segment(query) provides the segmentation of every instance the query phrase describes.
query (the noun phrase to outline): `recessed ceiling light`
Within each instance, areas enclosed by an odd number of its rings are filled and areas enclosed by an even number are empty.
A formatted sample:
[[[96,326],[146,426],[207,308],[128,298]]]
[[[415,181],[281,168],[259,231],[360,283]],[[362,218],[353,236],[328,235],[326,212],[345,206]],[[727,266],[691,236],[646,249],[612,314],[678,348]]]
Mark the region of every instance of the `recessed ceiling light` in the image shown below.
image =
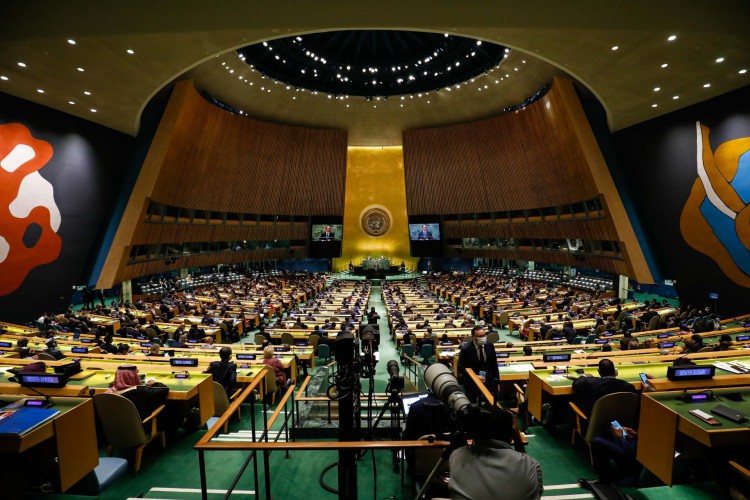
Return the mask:
[[[72,45],[76,45],[76,41],[72,39],[68,39],[67,42]]]
[[[656,92],[660,91],[661,90],[660,87],[654,87],[653,91]]]
[[[37,92],[43,94],[45,91],[44,90],[40,88],[41,89],[37,89]]]
[[[672,41],[676,40],[677,36],[675,35],[671,35],[666,39],[671,42]]]
[[[661,63],[661,68],[666,68],[668,67],[668,63],[663,63],[662,65]]]
[[[0,80],[7,81],[8,79],[8,77],[4,75],[0,75]]]
[[[91,94],[91,92],[89,91],[84,91],[84,94],[88,96],[92,95]]]
[[[72,101],[68,101],[69,104],[74,105],[75,103],[75,102],[71,100]]]
[[[612,46],[611,49],[613,51],[617,51],[619,48],[619,46],[615,45],[616,46]]]
[[[80,67],[77,67],[77,71],[82,72],[86,71],[83,69],[85,68]]]
[[[720,57],[715,60],[716,63],[720,63],[724,61],[725,60],[724,57]]]
[[[652,104],[651,107],[654,108],[658,107],[658,104]]]
[[[747,71],[747,69],[742,69],[737,72],[740,74],[745,74]]]
[[[676,95],[671,98],[674,100],[676,100],[680,98],[678,97],[680,96]]]
[[[712,86],[711,85],[710,83],[707,83],[703,85],[704,88],[708,88]]]
[[[133,53],[135,52],[131,49],[127,49],[126,52],[131,55],[135,54]]]
[[[93,113],[95,113],[98,111],[94,108],[92,108],[89,110]]]
[[[23,62],[17,62],[18,66],[26,68],[28,66]]]

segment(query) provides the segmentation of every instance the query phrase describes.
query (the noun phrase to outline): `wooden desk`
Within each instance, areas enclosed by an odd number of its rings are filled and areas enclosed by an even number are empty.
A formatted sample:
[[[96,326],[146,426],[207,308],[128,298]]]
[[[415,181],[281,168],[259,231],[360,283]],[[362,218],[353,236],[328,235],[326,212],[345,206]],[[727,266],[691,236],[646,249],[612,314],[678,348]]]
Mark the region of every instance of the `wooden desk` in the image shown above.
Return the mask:
[[[49,440],[51,445],[50,452],[56,456],[58,477],[61,491],[65,492],[98,465],[98,450],[96,436],[93,401],[88,398],[62,398],[54,397],[50,399],[54,405],[53,409],[60,412],[55,418],[21,436],[0,436],[0,454],[6,455],[5,459],[10,461],[18,459],[17,454],[27,451]],[[14,395],[0,394],[0,400],[8,403],[26,399],[40,399],[42,398]]]
[[[646,467],[669,486],[673,484],[674,455],[680,438],[685,437],[697,442],[709,448],[737,446],[750,444],[750,429],[747,423],[737,424],[723,417],[712,415],[722,424],[718,426],[710,426],[688,412],[692,409],[698,409],[710,414],[710,410],[721,403],[750,416],[750,389],[714,390],[717,400],[703,403],[686,403],[680,400],[675,393],[649,393],[642,395],[641,404],[637,460]],[[741,394],[744,400],[737,402],[727,399],[725,395],[731,392]]]

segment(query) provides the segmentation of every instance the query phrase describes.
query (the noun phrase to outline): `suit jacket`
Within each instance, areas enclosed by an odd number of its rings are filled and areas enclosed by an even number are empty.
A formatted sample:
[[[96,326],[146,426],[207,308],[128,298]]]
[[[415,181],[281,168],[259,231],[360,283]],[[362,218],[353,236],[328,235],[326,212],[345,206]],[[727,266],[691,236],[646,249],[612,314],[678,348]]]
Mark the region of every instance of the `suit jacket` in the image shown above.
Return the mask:
[[[603,396],[618,392],[636,392],[635,387],[627,381],[621,380],[614,377],[590,377],[582,376],[574,380],[572,387],[575,394],[575,403],[585,415],[590,416],[591,412],[596,401]]]
[[[432,232],[428,230],[428,231],[425,232],[421,231],[418,234],[418,238],[419,240],[432,239],[433,237]]]
[[[464,386],[466,390],[467,397],[473,400],[479,395],[479,391],[474,385],[465,373],[466,368],[470,368],[478,375],[480,371],[485,371],[485,384],[492,394],[495,394],[499,377],[499,373],[494,345],[490,342],[484,344],[485,362],[482,364],[479,359],[477,350],[473,342],[467,342],[461,346],[458,363],[459,374],[464,375]]]

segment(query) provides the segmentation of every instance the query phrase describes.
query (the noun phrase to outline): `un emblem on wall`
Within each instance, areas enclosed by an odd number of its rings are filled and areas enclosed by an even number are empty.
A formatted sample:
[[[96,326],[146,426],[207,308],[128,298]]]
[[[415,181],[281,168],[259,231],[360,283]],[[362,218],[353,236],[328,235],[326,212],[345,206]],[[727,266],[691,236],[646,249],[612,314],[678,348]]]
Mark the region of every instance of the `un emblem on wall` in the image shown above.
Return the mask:
[[[374,237],[380,237],[387,233],[391,227],[391,217],[390,213],[385,207],[379,206],[368,206],[362,213],[360,217],[360,224],[363,231],[367,234]]]

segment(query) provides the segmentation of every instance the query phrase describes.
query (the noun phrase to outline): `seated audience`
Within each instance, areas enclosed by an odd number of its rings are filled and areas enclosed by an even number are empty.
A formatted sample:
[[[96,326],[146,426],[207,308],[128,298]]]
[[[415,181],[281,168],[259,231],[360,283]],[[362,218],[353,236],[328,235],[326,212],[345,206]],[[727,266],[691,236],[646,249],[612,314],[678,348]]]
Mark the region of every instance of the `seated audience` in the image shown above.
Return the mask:
[[[268,345],[263,350],[263,364],[270,366],[274,369],[276,381],[279,387],[285,387],[287,378],[283,365],[280,360],[274,357],[274,350],[273,346]]]
[[[236,364],[230,360],[233,354],[231,347],[222,347],[219,352],[220,361],[212,361],[205,373],[209,373],[213,375],[213,379],[224,387],[228,395],[234,390],[236,384],[237,370]]]

